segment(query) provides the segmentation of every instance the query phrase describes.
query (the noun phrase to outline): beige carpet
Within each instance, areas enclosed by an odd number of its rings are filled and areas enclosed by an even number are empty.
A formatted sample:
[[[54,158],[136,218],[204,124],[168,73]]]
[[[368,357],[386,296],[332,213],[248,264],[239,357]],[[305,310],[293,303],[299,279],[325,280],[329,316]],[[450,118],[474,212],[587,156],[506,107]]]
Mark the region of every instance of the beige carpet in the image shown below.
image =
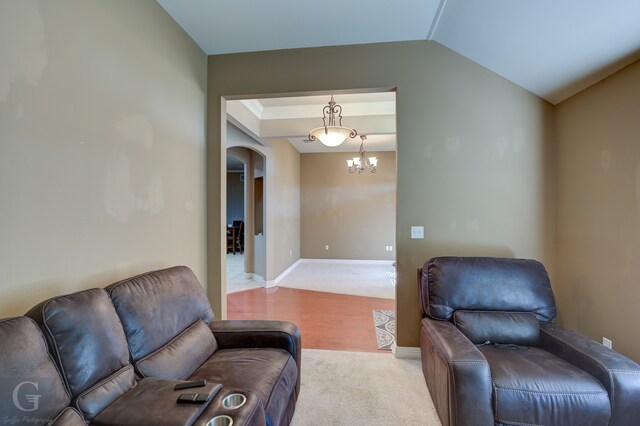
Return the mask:
[[[291,426],[327,425],[373,426],[418,425],[422,426],[441,425],[424,380],[419,360],[396,359],[392,354],[348,352],[304,349],[302,353],[302,370],[301,391]]]

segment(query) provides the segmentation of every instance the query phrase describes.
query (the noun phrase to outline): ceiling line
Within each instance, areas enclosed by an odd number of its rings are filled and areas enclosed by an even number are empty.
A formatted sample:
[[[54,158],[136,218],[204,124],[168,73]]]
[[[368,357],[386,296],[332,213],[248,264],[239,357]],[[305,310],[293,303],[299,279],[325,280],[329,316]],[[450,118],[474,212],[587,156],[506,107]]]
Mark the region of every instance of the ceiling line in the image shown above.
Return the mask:
[[[440,2],[437,10],[428,33],[426,40],[433,40],[433,36],[435,32],[437,26],[441,17],[445,7],[446,7],[447,0],[440,0]]]

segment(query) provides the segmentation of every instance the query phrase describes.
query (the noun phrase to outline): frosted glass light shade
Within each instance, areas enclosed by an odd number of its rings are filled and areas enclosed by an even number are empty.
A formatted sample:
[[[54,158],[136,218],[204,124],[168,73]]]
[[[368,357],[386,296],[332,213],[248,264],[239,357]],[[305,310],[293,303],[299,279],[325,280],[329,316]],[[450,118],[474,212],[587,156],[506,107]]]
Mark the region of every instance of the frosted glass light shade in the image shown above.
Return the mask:
[[[353,158],[353,163],[357,166],[361,165],[360,164],[360,158],[356,157]]]
[[[348,167],[350,168],[352,167],[354,163],[353,160],[346,160]]]
[[[321,127],[313,129],[310,134],[319,140],[323,145],[330,147],[335,147],[340,145],[349,137],[354,133],[354,130],[349,128],[337,126],[329,126],[325,127]],[[352,136],[355,137],[355,134]]]
[[[369,159],[369,163],[370,163],[372,167],[376,167],[377,165],[377,157],[370,157]]]

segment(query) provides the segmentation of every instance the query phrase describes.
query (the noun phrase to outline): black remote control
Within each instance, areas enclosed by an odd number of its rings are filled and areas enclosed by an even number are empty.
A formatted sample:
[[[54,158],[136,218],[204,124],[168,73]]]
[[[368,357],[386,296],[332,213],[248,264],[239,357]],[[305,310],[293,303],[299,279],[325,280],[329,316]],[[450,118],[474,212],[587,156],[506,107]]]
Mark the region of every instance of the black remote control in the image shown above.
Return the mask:
[[[198,380],[185,382],[176,384],[174,388],[174,390],[178,390],[191,388],[202,387],[206,386],[207,382],[203,379],[204,380]]]
[[[181,394],[177,400],[178,403],[201,404],[207,402],[211,398],[211,394]]]

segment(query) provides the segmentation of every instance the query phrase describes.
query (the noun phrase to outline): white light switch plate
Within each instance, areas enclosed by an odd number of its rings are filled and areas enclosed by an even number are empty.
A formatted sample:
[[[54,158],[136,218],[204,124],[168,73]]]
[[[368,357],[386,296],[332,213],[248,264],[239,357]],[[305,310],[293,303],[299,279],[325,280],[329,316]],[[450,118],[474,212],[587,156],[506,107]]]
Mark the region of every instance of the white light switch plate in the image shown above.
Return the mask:
[[[411,239],[423,239],[424,237],[424,227],[422,226],[411,226]]]

